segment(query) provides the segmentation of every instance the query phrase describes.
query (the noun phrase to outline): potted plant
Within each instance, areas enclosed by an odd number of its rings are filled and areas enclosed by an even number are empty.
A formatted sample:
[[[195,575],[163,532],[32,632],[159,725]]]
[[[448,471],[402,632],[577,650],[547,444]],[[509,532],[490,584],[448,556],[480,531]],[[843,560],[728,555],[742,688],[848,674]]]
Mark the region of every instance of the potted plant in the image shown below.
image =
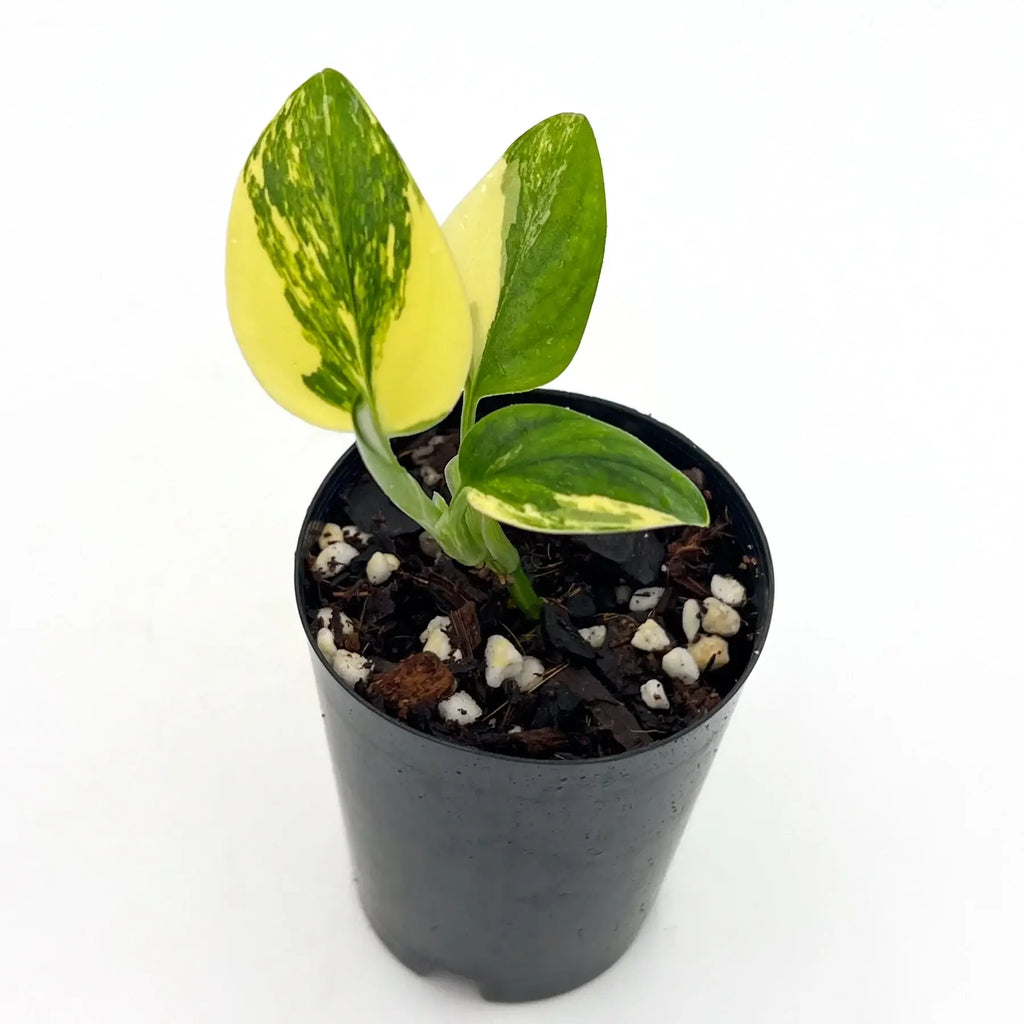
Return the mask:
[[[768,546],[750,505],[726,472],[682,435],[629,409],[595,398],[535,390],[558,376],[575,354],[590,312],[604,253],[605,203],[600,159],[591,127],[580,114],[557,114],[521,135],[440,226],[384,130],[347,79],[328,69],[297,88],[265,130],[244,165],[231,208],[227,256],[228,302],[234,332],[255,376],[277,402],[315,425],[354,433],[356,440],[321,485],[303,523],[295,558],[295,590],[307,635],[363,906],[374,929],[402,961],[423,973],[440,968],[472,978],[487,998],[519,1001],[567,991],[606,969],[629,946],[654,898],[741,688],[763,644],[771,613],[773,582]]]

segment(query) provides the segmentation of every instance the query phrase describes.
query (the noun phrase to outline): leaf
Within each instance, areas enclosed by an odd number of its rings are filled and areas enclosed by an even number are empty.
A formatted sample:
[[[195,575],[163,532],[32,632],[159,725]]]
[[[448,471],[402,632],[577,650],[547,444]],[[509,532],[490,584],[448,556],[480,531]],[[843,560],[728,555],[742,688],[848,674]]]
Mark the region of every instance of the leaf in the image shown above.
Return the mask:
[[[605,198],[601,160],[590,124],[582,114],[562,113],[547,119],[524,133],[450,215],[443,227],[462,277],[473,317],[473,362],[468,390],[474,398],[529,390],[553,380],[567,366],[576,352],[588,319],[602,265],[606,228]]]
[[[339,73],[325,69],[294,92],[262,134],[244,166],[235,191],[229,222],[226,277],[230,318],[244,356],[263,387],[285,408],[316,425],[348,431],[354,406],[369,397],[387,434],[408,433],[438,421],[452,408],[462,390],[471,354],[471,325],[464,292],[444,236],[394,146],[354,87]]]
[[[629,532],[673,525],[708,525],[708,510],[701,492],[687,477],[633,436],[613,426],[566,409],[540,404],[508,406],[480,420],[466,436],[459,457],[459,466],[467,500],[478,511],[504,523],[540,532],[557,533]]]

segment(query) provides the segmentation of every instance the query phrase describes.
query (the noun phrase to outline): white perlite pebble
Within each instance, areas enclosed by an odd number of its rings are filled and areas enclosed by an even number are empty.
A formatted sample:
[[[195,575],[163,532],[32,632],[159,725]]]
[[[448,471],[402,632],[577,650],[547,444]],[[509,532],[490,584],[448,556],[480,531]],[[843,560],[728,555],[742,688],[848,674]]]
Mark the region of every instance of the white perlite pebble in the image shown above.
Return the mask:
[[[366,576],[371,584],[378,585],[385,583],[399,566],[401,562],[396,555],[390,553],[376,552],[369,558],[366,567]]]
[[[736,578],[716,574],[712,576],[710,587],[713,596],[728,605],[735,607],[742,605],[746,597],[745,587]]]
[[[472,696],[464,691],[458,691],[449,697],[439,702],[437,706],[441,719],[447,723],[471,724],[479,720],[483,713],[481,708]]]
[[[629,601],[629,610],[635,612],[644,612],[653,610],[657,605],[663,594],[665,588],[657,587],[650,587],[637,590],[631,597]]]
[[[672,641],[663,628],[653,619],[648,619],[638,627],[630,643],[638,649],[650,652],[663,650],[673,645]]]
[[[369,661],[357,653],[344,650],[340,650],[333,656],[332,668],[345,684],[352,685],[364,681],[368,678],[371,667]]]
[[[670,705],[662,683],[656,679],[651,679],[641,685],[640,690],[641,697],[646,706],[654,710],[668,710]]]
[[[342,529],[337,523],[326,523],[323,528],[319,536],[319,546],[321,550],[325,549],[330,544],[339,542],[345,539]]]
[[[596,649],[603,647],[606,640],[607,633],[607,629],[603,624],[590,627],[586,627],[579,629],[580,636]]]
[[[536,689],[541,683],[546,670],[542,662],[536,657],[529,656],[523,658],[521,667],[515,678],[518,689],[522,692],[529,693]]]
[[[316,644],[321,653],[328,659],[332,659],[338,650],[334,639],[333,631],[327,627],[322,627],[318,632],[316,638]]]
[[[331,607],[323,607],[317,614],[316,619],[320,627],[330,629],[336,615],[341,627],[341,631],[343,635],[351,634],[355,632],[355,627],[352,619],[346,614],[340,610],[336,612]]]
[[[330,629],[336,615],[341,627],[341,631],[343,635],[351,634],[355,632],[355,627],[353,621],[348,615],[341,611],[335,612],[331,607],[324,607],[319,610],[316,617],[316,622],[320,628]]]
[[[431,634],[437,630],[447,630],[451,624],[450,617],[441,615],[433,616],[419,636],[420,643],[426,642]]]
[[[343,541],[338,541],[329,544],[319,553],[314,562],[313,572],[323,577],[329,577],[335,575],[348,565],[352,560],[358,556],[358,551],[350,545]]]
[[[442,475],[435,469],[429,465],[425,465],[420,469],[419,474],[422,481],[427,487],[434,487],[442,480]]]
[[[742,622],[739,613],[727,604],[715,597],[709,597],[704,600],[703,628],[705,632],[725,637],[735,636],[740,630]]]
[[[370,541],[371,535],[364,532],[355,525],[346,525],[341,531],[343,539],[349,541],[354,539],[364,544]]]
[[[485,650],[485,680],[487,685],[492,688],[497,688],[506,680],[515,678],[523,666],[523,658],[514,645],[506,637],[499,635],[493,635],[487,639]]]
[[[688,649],[702,673],[714,658],[713,670],[728,664],[729,658],[727,641],[719,636],[702,636],[689,645]]]
[[[523,731],[522,727],[518,725],[515,725],[507,730],[507,735],[515,735]]]
[[[682,620],[683,630],[687,640],[692,642],[696,637],[700,630],[701,622],[701,609],[700,604],[695,598],[690,598],[684,604],[682,614]]]
[[[628,603],[632,593],[631,588],[627,585],[623,584],[618,586],[615,591],[616,601],[619,605],[624,605]]]
[[[667,653],[662,660],[662,668],[666,675],[671,678],[679,680],[686,684],[693,684],[699,679],[700,671],[696,661],[691,653],[683,648],[677,647]]]
[[[444,437],[440,435],[436,435],[417,447],[408,453],[416,463],[430,456],[433,451],[440,445],[444,443]]]
[[[462,656],[460,649],[453,651],[450,638],[443,629],[438,628],[431,632],[424,643],[423,652],[434,653],[442,662],[450,659],[461,660]]]
[[[419,547],[425,557],[436,560],[441,555],[442,550],[435,538],[431,536],[428,532],[425,531],[418,536]]]

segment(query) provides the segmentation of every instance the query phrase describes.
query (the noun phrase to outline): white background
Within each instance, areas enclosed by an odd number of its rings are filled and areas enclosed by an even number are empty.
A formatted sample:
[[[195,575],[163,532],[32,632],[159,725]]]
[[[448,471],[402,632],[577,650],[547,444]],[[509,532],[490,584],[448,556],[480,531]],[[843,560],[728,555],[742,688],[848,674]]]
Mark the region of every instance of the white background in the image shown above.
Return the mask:
[[[1020,363],[1024,218],[1024,16],[1015,2],[476,3],[124,2],[10,4],[0,23],[3,502],[0,506],[0,1018],[6,1022],[622,1021],[939,1022],[1020,1020],[1022,855]],[[291,549],[308,498],[349,439],[301,424],[264,398],[234,347],[222,296],[223,233],[233,180],[250,145],[292,88],[326,64],[344,70],[370,101],[441,217],[523,129],[558,109],[586,111],[603,147],[609,206],[608,256],[588,335],[562,386],[618,399],[678,426],[730,468],[761,513],[779,576],[776,622],[646,931],[616,968],[577,993],[526,1008],[484,1006],[463,986],[413,977],[379,947],[358,912],[305,648],[291,599]]]

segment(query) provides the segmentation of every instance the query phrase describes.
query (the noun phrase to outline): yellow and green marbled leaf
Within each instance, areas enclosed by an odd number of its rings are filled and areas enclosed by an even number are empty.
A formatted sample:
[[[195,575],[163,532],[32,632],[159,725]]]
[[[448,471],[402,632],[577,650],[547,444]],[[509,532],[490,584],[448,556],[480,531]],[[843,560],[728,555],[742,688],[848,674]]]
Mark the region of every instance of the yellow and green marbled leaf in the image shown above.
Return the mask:
[[[636,531],[675,525],[708,525],[708,509],[700,490],[682,473],[638,439],[620,429],[568,409],[542,404],[511,405],[483,418],[465,435],[459,455],[459,472],[467,501],[480,513],[507,524],[544,533],[607,533]]]
[[[309,422],[336,430],[351,430],[353,408],[364,401],[372,405],[388,436],[411,432],[440,420],[458,400],[471,358],[472,332],[468,306],[459,274],[440,228],[388,136],[353,86],[339,73],[325,69],[295,91],[263,133],[244,166],[236,187],[229,220],[226,270],[229,313],[241,350],[260,383],[278,403]]]
[[[606,211],[602,168],[594,134],[585,116],[565,112],[544,120],[517,139],[447,219],[443,227],[464,283],[473,318],[473,364],[467,391],[476,399],[487,395],[525,391],[550,382],[567,367],[578,347],[593,303],[603,258],[606,229]]]

